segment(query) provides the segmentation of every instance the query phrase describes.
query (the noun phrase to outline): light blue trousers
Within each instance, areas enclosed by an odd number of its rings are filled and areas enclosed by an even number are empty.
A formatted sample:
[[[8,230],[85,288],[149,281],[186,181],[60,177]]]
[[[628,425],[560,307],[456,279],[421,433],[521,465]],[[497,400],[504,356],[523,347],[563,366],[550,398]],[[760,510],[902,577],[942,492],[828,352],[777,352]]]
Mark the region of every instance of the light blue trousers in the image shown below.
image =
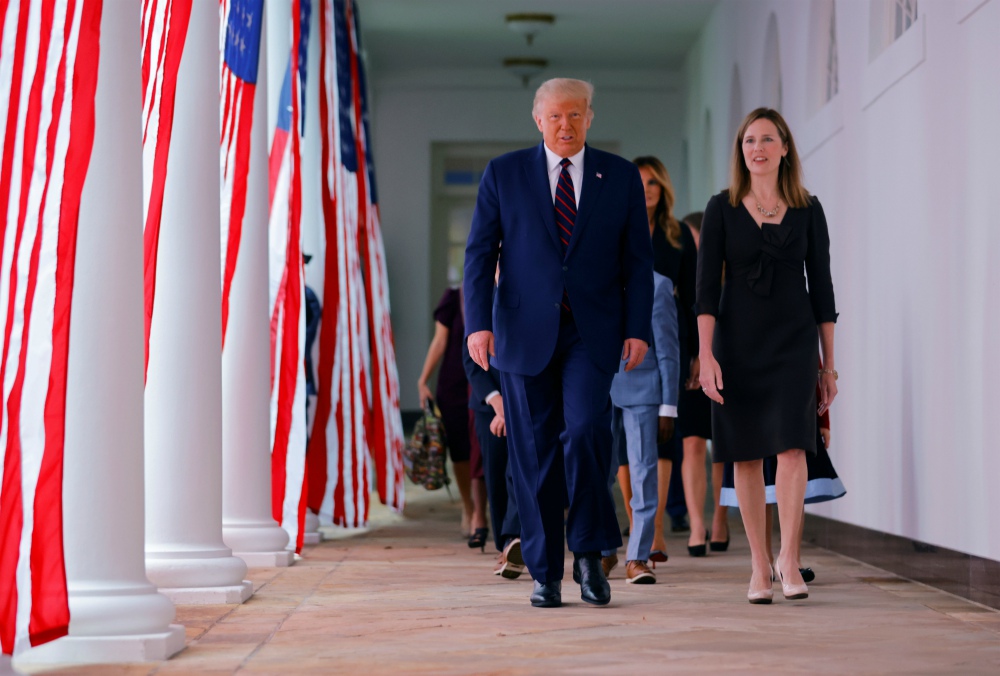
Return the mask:
[[[632,497],[630,504],[632,511],[632,526],[628,542],[626,560],[648,560],[655,532],[655,517],[658,504],[657,483],[657,440],[659,407],[655,405],[643,406],[612,407],[612,433],[617,443],[625,442],[631,479]],[[618,463],[613,461],[609,483],[613,484],[616,479]],[[611,555],[614,551],[605,551],[602,555]]]

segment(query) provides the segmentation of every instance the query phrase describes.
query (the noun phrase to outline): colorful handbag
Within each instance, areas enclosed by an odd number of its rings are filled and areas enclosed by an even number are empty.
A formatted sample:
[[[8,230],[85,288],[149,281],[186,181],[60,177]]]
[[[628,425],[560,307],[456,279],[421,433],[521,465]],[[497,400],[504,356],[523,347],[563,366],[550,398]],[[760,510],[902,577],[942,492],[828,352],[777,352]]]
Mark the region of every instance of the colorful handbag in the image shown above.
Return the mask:
[[[403,451],[404,468],[407,476],[412,482],[429,490],[437,490],[443,486],[447,487],[450,482],[446,469],[447,437],[445,429],[440,417],[440,412],[432,401],[428,401],[421,418],[416,422],[410,439]]]

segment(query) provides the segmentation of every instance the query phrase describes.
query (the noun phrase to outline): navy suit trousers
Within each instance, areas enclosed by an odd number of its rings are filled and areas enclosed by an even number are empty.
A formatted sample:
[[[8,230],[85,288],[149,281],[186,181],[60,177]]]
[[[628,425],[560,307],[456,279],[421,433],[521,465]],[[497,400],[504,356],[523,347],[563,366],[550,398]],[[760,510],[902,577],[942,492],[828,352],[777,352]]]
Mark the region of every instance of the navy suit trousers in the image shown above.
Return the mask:
[[[492,410],[488,413],[476,410],[475,415],[475,426],[482,453],[484,474],[491,520],[494,530],[494,541],[498,551],[502,551],[508,539],[520,537],[521,529],[517,506],[513,491],[512,478],[509,468],[508,440],[506,436],[498,437],[490,432],[490,425],[494,417]]]
[[[501,372],[512,477],[521,524],[522,552],[525,564],[536,581],[544,583],[563,579],[564,571],[564,535],[570,550],[577,554],[617,549],[622,543],[608,480],[611,464],[611,410],[610,391],[613,374],[602,371],[591,360],[572,319],[564,318],[560,328],[555,351],[550,361],[538,375],[528,376]]]

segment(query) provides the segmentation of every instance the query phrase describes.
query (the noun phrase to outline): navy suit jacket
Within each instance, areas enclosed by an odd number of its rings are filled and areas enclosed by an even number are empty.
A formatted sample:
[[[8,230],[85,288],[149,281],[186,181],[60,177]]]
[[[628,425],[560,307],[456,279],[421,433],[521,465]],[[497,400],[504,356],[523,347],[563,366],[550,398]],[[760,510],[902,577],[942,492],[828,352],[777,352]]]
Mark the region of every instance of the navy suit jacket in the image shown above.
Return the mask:
[[[481,181],[466,251],[464,284],[467,335],[484,329],[494,332],[496,353],[493,363],[500,371],[529,376],[539,374],[551,360],[559,333],[562,292],[566,289],[576,327],[592,362],[605,373],[617,373],[625,338],[636,338],[649,342],[653,291],[651,242],[639,169],[625,159],[587,146],[584,154],[582,188],[574,231],[564,258],[558,235],[543,143],[531,148],[502,155],[489,163]],[[493,300],[494,270],[499,256],[500,273],[496,296]]]
[[[653,340],[643,362],[629,372],[624,371],[624,362],[612,382],[611,397],[615,406],[662,405],[678,406],[680,378],[680,366],[677,309],[673,294],[673,282],[667,277],[654,272],[655,291],[652,318]]]

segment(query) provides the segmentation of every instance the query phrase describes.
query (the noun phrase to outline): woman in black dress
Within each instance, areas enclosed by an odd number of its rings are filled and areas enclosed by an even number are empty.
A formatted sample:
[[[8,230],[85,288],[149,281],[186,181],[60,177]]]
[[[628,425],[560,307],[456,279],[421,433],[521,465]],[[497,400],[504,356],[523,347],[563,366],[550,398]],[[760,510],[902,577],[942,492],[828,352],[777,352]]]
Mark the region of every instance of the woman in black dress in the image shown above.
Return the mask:
[[[806,598],[809,591],[798,570],[799,530],[807,476],[806,453],[816,454],[816,414],[826,412],[837,393],[834,351],[834,324],[837,318],[829,260],[829,236],[822,206],[801,185],[801,166],[790,131],[779,112],[760,107],[746,116],[735,139],[730,188],[709,200],[703,221],[698,262],[697,305],[700,349],[700,382],[711,401],[714,460],[735,462],[735,486],[752,555],[753,570],[748,593],[750,603],[770,603],[772,570],[766,552],[764,458],[777,457],[776,491],[781,529],[781,547],[773,570],[786,598]],[[825,368],[818,370],[817,332]],[[725,288],[721,283],[725,263]],[[817,403],[817,376],[820,395]]]

